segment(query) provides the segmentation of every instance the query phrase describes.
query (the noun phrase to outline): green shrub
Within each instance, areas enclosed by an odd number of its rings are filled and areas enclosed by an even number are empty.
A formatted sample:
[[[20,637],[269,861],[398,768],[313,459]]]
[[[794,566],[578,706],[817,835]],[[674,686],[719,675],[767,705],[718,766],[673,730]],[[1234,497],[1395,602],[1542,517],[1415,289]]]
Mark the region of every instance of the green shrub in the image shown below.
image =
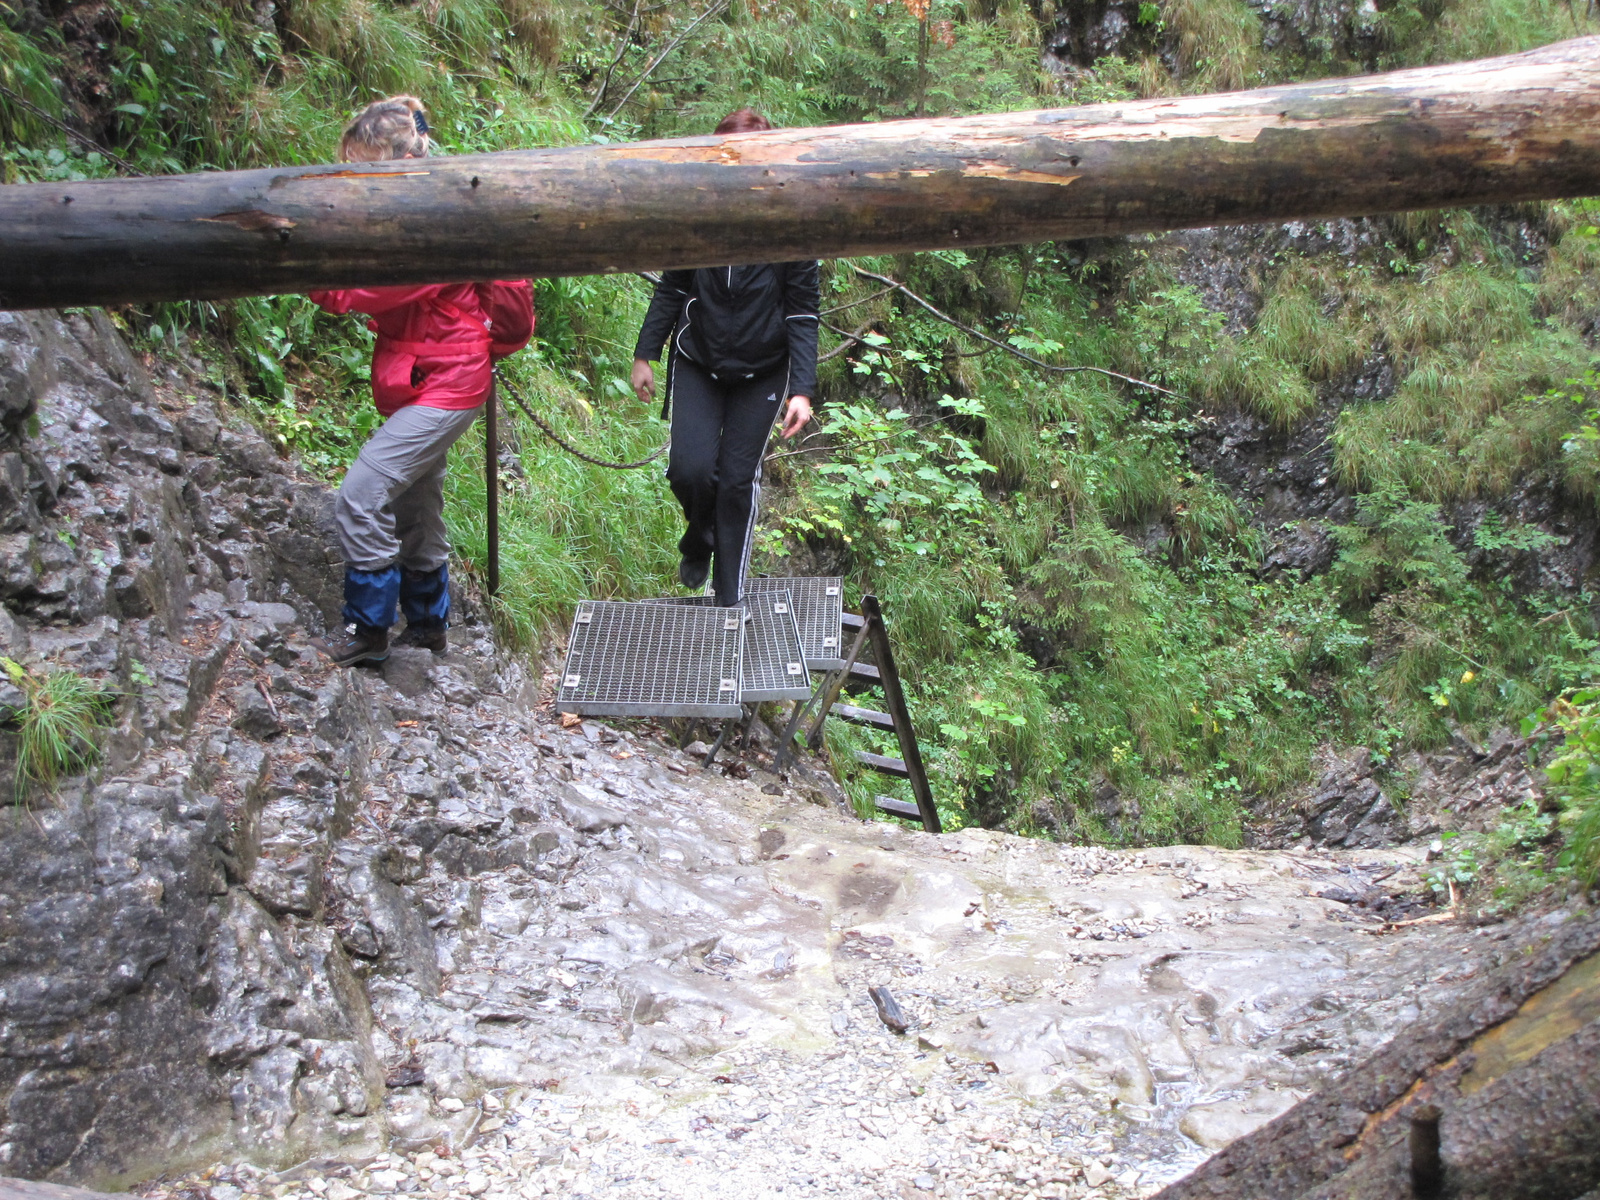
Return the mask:
[[[1559,753],[1545,769],[1552,792],[1562,804],[1562,824],[1566,837],[1566,846],[1557,862],[1575,872],[1584,885],[1592,888],[1600,878],[1600,689],[1584,688],[1556,701],[1541,715],[1560,729],[1565,739]]]

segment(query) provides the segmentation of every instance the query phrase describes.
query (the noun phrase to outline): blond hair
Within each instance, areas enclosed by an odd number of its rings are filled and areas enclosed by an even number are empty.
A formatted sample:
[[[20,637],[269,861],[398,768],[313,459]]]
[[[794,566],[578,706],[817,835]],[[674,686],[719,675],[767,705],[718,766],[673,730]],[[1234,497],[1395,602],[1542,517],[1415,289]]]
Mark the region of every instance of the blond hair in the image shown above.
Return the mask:
[[[341,161],[378,161],[427,156],[432,146],[427,132],[426,111],[421,101],[413,96],[397,95],[371,104],[356,117],[345,130],[340,142],[339,155]]]

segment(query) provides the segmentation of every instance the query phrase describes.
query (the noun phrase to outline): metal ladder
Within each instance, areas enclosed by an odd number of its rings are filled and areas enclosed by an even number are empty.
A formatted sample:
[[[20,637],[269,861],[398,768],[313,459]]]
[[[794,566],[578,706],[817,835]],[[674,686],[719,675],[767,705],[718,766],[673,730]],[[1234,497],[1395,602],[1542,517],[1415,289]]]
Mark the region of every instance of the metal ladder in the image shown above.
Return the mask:
[[[860,615],[844,613],[844,628],[857,631],[841,668],[829,672],[808,701],[796,705],[783,734],[775,768],[780,770],[793,754],[795,737],[809,710],[816,707],[804,740],[813,751],[820,747],[825,720],[831,713],[851,723],[895,733],[902,755],[898,758],[858,751],[856,757],[861,764],[889,776],[908,780],[915,799],[915,804],[880,795],[875,798],[878,809],[888,815],[921,821],[924,831],[943,832],[891,649],[879,602],[873,594],[863,595]],[[839,703],[839,696],[846,683],[852,681],[880,686],[888,712]],[[861,662],[861,655],[870,643],[873,662]]]

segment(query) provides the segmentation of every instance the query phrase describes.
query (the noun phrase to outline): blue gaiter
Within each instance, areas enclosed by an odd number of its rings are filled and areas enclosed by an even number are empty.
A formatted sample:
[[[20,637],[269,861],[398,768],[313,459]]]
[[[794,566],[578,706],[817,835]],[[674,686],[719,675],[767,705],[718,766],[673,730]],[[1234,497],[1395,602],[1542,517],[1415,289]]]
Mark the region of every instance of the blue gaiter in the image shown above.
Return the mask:
[[[401,589],[401,571],[396,565],[381,570],[369,572],[347,567],[345,574],[343,618],[346,622],[370,628],[387,629],[395,623],[397,602]]]
[[[399,603],[408,623],[415,626],[443,626],[449,613],[449,592],[447,563],[431,571],[421,571],[408,568],[402,569],[399,591]]]

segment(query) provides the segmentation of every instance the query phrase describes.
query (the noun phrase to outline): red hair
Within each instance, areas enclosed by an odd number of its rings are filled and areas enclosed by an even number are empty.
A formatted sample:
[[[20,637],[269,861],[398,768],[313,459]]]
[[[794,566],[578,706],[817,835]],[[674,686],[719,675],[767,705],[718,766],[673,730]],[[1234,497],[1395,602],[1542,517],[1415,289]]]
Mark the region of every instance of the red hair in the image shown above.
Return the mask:
[[[770,121],[760,113],[748,107],[744,107],[731,112],[720,121],[714,131],[715,135],[765,131],[772,129]]]

